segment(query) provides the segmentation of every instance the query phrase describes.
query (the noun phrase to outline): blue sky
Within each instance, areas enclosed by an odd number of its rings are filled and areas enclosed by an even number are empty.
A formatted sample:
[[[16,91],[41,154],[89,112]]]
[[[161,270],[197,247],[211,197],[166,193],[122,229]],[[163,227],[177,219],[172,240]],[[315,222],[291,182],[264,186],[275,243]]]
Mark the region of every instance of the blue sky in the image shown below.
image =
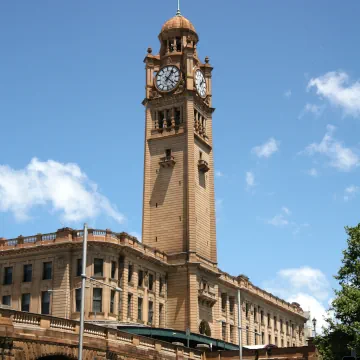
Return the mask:
[[[320,316],[332,295],[330,290],[337,285],[332,278],[340,265],[341,251],[346,245],[344,226],[359,223],[360,185],[359,176],[360,154],[359,132],[360,128],[360,68],[358,43],[360,2],[354,1],[343,2],[329,1],[248,1],[182,0],[181,12],[193,22],[200,37],[199,52],[202,58],[208,55],[213,66],[214,142],[216,181],[218,257],[220,268],[235,275],[245,273],[254,282],[288,299],[300,300],[304,308],[312,307],[315,314]],[[85,220],[95,227],[141,234],[144,121],[144,110],[141,104],[144,94],[144,56],[149,45],[157,52],[159,45],[157,37],[163,23],[176,13],[176,0],[77,2],[65,0],[60,2],[14,1],[0,3],[0,115],[1,127],[0,178],[0,236],[13,237],[53,231],[63,226],[80,227]]]

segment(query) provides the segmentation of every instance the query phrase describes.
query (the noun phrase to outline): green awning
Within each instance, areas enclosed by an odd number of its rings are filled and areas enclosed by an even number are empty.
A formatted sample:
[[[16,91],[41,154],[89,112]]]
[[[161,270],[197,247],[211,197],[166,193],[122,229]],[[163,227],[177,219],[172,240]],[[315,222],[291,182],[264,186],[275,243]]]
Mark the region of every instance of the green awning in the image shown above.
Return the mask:
[[[187,342],[189,339],[189,344],[191,348],[196,348],[196,344],[205,344],[211,346],[213,350],[238,350],[239,348],[237,345],[220,340],[212,338],[207,336],[194,333],[189,333],[188,337],[185,331],[180,331],[172,329],[162,328],[156,328],[141,326],[135,326],[127,325],[125,326],[118,326],[118,329],[122,331],[147,337],[149,337],[168,342],[180,342],[187,346]]]

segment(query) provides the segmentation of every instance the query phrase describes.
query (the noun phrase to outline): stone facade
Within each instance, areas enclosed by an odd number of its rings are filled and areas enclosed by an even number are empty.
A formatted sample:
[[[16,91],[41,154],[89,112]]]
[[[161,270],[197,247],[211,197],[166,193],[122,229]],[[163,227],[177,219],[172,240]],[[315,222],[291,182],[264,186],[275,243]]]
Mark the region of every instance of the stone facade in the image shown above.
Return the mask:
[[[79,322],[72,320],[66,320],[50,316],[27,313],[12,310],[8,310],[0,308],[0,352],[2,360],[55,360],[78,359],[78,349]],[[195,349],[189,349],[181,346],[116,330],[90,324],[85,324],[84,333],[84,343],[83,356],[84,360],[102,359],[107,360],[141,359],[176,360],[238,359],[238,351],[226,351],[206,352]],[[319,357],[314,347],[311,343],[309,346],[284,349],[272,349],[271,353],[264,350],[255,351],[243,349],[243,359],[315,360]]]
[[[113,286],[121,286],[122,292],[118,293],[108,287],[90,281],[86,290],[85,315],[87,321],[101,321],[127,323],[140,323],[151,326],[198,332],[233,343],[238,343],[238,289],[241,293],[242,344],[275,344],[280,347],[293,347],[305,344],[304,331],[305,315],[297,303],[290,304],[255,286],[244,276],[230,276],[217,267],[212,120],[212,68],[207,57],[202,63],[197,54],[198,36],[193,25],[184,17],[177,15],[165,24],[159,36],[160,52],[155,56],[149,48],[146,61],[145,129],[143,219],[143,243],[124,233],[115,233],[110,230],[90,229],[86,274]],[[0,240],[0,277],[2,284],[0,291],[1,301],[13,309],[53,315],[69,319],[79,319],[79,290],[80,286],[82,231],[65,228],[54,233]],[[171,91],[162,91],[155,85],[157,76],[165,66],[171,66],[179,70],[179,81]],[[203,75],[205,90],[204,97],[195,85],[196,72]],[[171,77],[171,73],[165,73],[165,82]]]

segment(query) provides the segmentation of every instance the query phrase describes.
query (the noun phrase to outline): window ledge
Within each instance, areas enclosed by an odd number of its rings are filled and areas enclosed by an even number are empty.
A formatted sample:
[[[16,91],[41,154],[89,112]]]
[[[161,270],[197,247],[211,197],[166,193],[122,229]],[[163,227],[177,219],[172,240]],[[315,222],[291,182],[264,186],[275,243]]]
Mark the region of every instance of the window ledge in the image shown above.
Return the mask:
[[[89,315],[94,315],[94,317],[96,313],[96,316],[100,315],[98,316],[103,316],[106,314],[103,312],[89,312]]]
[[[103,280],[104,282],[105,278],[106,277],[98,275],[97,275],[90,276],[96,280]]]

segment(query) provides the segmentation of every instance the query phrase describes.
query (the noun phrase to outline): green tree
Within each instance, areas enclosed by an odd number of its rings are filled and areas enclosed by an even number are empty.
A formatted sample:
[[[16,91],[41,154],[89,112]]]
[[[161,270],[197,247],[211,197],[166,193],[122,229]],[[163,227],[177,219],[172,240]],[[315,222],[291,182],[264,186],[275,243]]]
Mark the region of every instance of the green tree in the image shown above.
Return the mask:
[[[335,298],[328,313],[327,326],[322,335],[316,336],[315,343],[324,360],[335,360],[342,359],[342,357],[350,354],[350,349],[357,349],[358,355],[360,355],[360,223],[355,227],[346,227],[345,229],[348,236],[347,245],[347,249],[343,251],[342,265],[338,272],[338,275],[334,277],[339,281],[340,289],[335,291]]]

